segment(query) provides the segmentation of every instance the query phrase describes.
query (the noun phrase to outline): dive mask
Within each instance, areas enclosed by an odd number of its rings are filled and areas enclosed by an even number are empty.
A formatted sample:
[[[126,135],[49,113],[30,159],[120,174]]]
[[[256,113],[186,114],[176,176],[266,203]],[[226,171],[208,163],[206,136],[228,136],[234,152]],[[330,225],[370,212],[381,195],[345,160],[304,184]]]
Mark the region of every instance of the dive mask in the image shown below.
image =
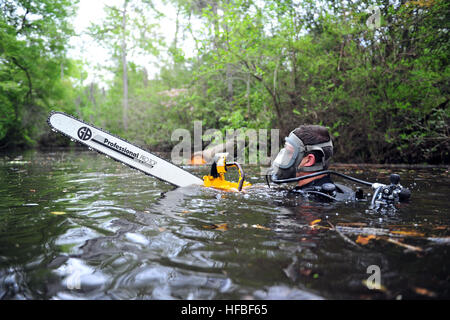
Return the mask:
[[[310,172],[322,170],[327,166],[327,162],[325,160],[325,154],[322,148],[328,146],[333,147],[332,140],[323,143],[312,145],[304,145],[303,141],[295,135],[293,131],[285,139],[285,144],[283,149],[281,149],[274,161],[271,170],[272,180],[282,180],[296,177],[296,172]],[[314,166],[298,168],[301,161],[305,156],[307,152],[313,151],[314,149],[323,153],[322,163],[316,163]]]

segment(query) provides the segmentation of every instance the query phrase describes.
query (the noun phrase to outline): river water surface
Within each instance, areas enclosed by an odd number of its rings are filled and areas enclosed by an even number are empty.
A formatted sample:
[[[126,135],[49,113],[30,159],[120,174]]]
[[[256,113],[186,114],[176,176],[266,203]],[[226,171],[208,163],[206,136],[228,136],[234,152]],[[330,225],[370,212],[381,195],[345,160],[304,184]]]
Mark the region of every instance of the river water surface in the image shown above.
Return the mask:
[[[368,202],[340,204],[320,203],[289,194],[279,187],[268,189],[256,166],[243,166],[253,187],[245,193],[231,193],[200,187],[177,188],[133,170],[94,152],[74,150],[48,152],[32,152],[0,155],[0,298],[5,299],[410,299],[435,299],[450,298],[449,209],[450,181],[447,168],[415,170],[399,169],[336,169],[361,179],[388,183],[390,172],[401,174],[401,184],[412,189],[411,201],[388,212],[380,213],[370,211]],[[210,169],[206,167],[189,166],[184,168],[202,178]],[[377,274],[381,283],[375,289],[371,286]],[[354,184],[338,179],[334,179],[350,186]]]

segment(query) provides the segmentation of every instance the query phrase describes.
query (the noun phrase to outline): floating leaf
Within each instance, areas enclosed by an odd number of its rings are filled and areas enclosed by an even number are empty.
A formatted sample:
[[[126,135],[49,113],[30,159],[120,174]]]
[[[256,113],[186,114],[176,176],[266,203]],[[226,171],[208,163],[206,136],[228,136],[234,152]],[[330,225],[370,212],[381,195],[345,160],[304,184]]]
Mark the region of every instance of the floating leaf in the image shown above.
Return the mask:
[[[356,243],[358,243],[362,245],[367,245],[371,239],[375,239],[377,237],[374,235],[368,235],[367,237],[360,235],[359,234],[356,240]]]
[[[390,232],[393,234],[396,234],[404,236],[419,237],[424,237],[425,235],[426,234],[414,231],[399,231],[395,230]]]
[[[224,223],[216,225],[216,230],[219,230],[224,231],[228,230],[227,223]]]
[[[415,287],[413,288],[416,293],[422,295],[430,297],[435,297],[436,295],[437,294],[427,289],[418,287]]]
[[[51,213],[51,214],[58,215],[63,215],[67,212],[59,211],[54,211],[52,212]]]
[[[271,230],[270,228],[266,227],[263,226],[258,224],[255,224],[251,226],[254,228],[266,230]]]
[[[203,225],[203,228],[210,229],[212,229],[224,231],[228,230],[227,223],[223,223],[221,224],[205,225]]]
[[[364,227],[368,225],[366,223],[358,222],[353,222],[351,223],[340,223],[336,224],[339,226],[354,227]]]

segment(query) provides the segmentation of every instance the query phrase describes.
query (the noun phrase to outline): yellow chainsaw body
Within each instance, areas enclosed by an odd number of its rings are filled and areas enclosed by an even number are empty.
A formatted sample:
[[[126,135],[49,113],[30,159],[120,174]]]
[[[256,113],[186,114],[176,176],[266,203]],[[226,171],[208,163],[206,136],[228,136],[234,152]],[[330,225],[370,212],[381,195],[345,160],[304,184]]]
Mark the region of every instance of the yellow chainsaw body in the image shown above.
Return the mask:
[[[216,168],[216,172],[215,176],[209,175],[203,177],[204,185],[206,187],[210,187],[223,190],[240,192],[244,188],[252,186],[252,185],[244,180],[245,176],[242,169],[240,165],[236,163],[226,163],[226,153],[215,154],[214,164],[213,164]],[[226,180],[225,175],[228,167],[236,167],[239,172],[239,182],[231,182]]]

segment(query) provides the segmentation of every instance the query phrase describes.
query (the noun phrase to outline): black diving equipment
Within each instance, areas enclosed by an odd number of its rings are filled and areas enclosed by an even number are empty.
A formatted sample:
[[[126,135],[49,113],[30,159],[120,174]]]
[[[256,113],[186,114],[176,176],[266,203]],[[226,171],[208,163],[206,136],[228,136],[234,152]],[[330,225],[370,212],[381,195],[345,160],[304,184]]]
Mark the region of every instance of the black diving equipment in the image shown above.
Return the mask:
[[[397,174],[391,174],[390,179],[390,185],[375,184],[371,187],[375,190],[371,202],[370,208],[376,210],[386,206],[392,206],[399,202],[403,202],[409,200],[411,193],[409,189],[402,187],[399,183],[401,177]]]
[[[374,191],[371,201],[370,208],[375,210],[384,207],[393,205],[399,202],[403,202],[408,201],[411,195],[411,191],[399,184],[400,180],[400,176],[397,174],[391,174],[390,179],[391,184],[387,185],[379,183],[374,183],[355,178],[341,173],[330,170],[325,170],[302,176],[285,179],[277,179],[276,175],[266,175],[266,181],[270,188],[270,181],[278,184],[285,183],[295,182],[323,175],[332,174],[363,185],[370,186]],[[350,191],[354,200],[360,200],[364,198],[362,190],[358,187],[355,193],[349,188],[336,183],[324,183],[323,185],[305,189],[299,189],[298,192],[308,194],[315,194],[334,201],[351,200],[348,196],[343,198],[338,195],[344,194]]]
[[[326,142],[312,145],[305,145],[301,139],[292,131],[285,139],[285,144],[283,149],[281,149],[274,161],[271,170],[273,175],[275,175],[277,179],[286,179],[295,177],[297,172],[312,172],[320,170],[324,170],[327,166],[327,162],[325,159],[325,154],[322,148],[325,147],[333,147],[332,140]],[[320,151],[323,155],[322,162],[311,166],[298,168],[300,163],[307,153],[312,151]]]

